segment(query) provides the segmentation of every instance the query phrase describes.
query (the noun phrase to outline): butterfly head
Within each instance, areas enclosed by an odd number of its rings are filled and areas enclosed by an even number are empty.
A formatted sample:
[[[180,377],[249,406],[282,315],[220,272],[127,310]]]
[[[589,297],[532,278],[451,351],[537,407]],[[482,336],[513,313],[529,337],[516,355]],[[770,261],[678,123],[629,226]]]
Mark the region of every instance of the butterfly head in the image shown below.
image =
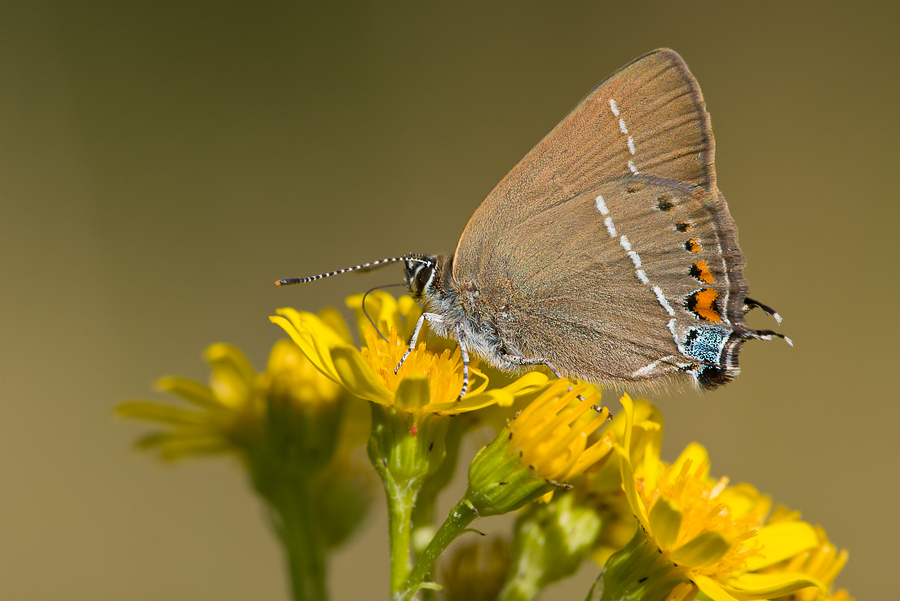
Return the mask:
[[[443,298],[448,289],[449,281],[452,271],[452,257],[441,255],[408,255],[405,260],[405,268],[404,273],[405,281],[413,298],[417,300],[423,300]]]
[[[438,257],[426,255],[410,255],[405,261],[405,272],[404,270],[405,281],[409,288],[411,295],[416,299],[422,299],[429,291],[436,281],[440,282],[439,273],[439,262]]]

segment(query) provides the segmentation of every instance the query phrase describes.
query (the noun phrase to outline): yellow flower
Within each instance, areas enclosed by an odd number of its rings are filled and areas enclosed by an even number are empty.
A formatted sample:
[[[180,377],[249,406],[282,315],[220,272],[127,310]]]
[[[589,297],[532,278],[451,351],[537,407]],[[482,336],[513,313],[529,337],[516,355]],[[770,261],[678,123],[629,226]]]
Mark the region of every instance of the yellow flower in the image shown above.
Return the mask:
[[[619,453],[613,453],[601,465],[600,469],[587,471],[579,480],[574,492],[585,505],[592,506],[602,521],[602,528],[592,551],[593,560],[602,567],[613,553],[625,547],[635,533],[636,521],[623,491],[620,463],[623,459]],[[663,435],[663,419],[660,411],[648,401],[638,400],[633,402],[632,420],[629,425],[625,411],[618,411],[606,430],[614,436],[614,441],[623,445],[626,426],[630,427],[630,441],[629,458],[639,466],[646,457],[658,458]]]
[[[829,540],[823,528],[816,526],[815,531],[818,541],[817,545],[794,556],[776,565],[766,567],[761,571],[771,574],[800,572],[814,578],[830,591],[834,581],[846,563],[849,553],[845,550],[838,550]],[[832,593],[816,588],[808,588],[797,591],[783,600],[785,601],[853,601],[847,591],[842,589]],[[779,506],[775,511],[769,523],[795,520],[800,516]]]
[[[504,387],[489,387],[489,379],[474,366],[470,364],[471,389],[463,399],[459,398],[463,383],[461,354],[457,346],[429,340],[429,349],[424,342],[408,352],[407,342],[422,311],[411,298],[403,297],[397,300],[382,291],[368,295],[365,308],[376,327],[371,326],[363,310],[363,296],[348,298],[348,305],[356,310],[363,347],[359,350],[351,341],[345,325],[331,312],[319,315],[283,308],[271,320],[287,332],[310,361],[323,375],[358,398],[370,401],[372,424],[368,445],[369,459],[385,486],[391,537],[391,592],[397,593],[409,574],[409,553],[412,537],[412,513],[414,506],[419,515],[426,517],[432,513],[436,492],[449,480],[452,470],[441,470],[447,457],[452,459],[447,465],[453,468],[461,436],[455,427],[451,433],[451,416],[495,405],[509,406],[518,398],[534,393],[546,382],[547,376],[538,372],[526,373]],[[426,482],[429,486],[423,499],[418,496]],[[405,363],[396,370],[405,355]]]
[[[173,461],[186,457],[232,452],[246,455],[256,444],[266,444],[273,422],[290,420],[296,425],[300,419],[316,423],[311,432],[317,436],[307,437],[306,444],[317,446],[309,451],[325,462],[332,456],[337,442],[349,446],[359,445],[366,440],[359,431],[368,427],[361,415],[354,415],[352,419],[338,420],[347,392],[317,371],[291,341],[281,340],[274,344],[266,371],[258,374],[240,350],[233,346],[222,343],[211,345],[204,354],[212,369],[208,386],[182,377],[163,377],[157,383],[157,387],[180,398],[187,406],[179,406],[163,402],[138,400],[122,403],[114,410],[118,416],[149,421],[164,425],[166,429],[148,434],[137,440],[138,449],[156,451],[164,461]],[[345,437],[335,434],[341,420]]]
[[[496,438],[473,458],[469,468],[469,488],[465,497],[481,516],[507,513],[571,480],[609,455],[612,449],[612,435],[609,431],[592,440],[591,435],[607,422],[609,413],[606,408],[596,412],[594,403],[600,399],[600,393],[584,384],[573,386],[568,380],[560,379],[551,382]],[[576,400],[581,393],[587,395],[583,400]]]
[[[642,527],[635,538],[646,538],[651,548],[657,548],[660,560],[671,564],[672,582],[681,581],[681,594],[691,597],[684,587],[693,584],[715,601],[771,598],[788,594],[809,587],[823,588],[821,583],[806,574],[798,572],[762,573],[762,569],[786,560],[818,545],[816,532],[809,524],[795,519],[766,523],[771,501],[747,484],[730,486],[726,478],[715,480],[709,477],[709,461],[705,449],[697,444],[690,445],[672,465],[664,465],[655,453],[648,453],[639,465],[634,465],[626,449],[630,448],[630,427],[626,427],[626,442],[619,450],[625,459],[620,464],[625,493],[632,511]],[[630,399],[623,399],[628,420],[633,419]],[[616,555],[609,562],[617,561]]]
[[[595,432],[608,421],[609,410],[595,408],[600,395],[596,389],[584,384],[573,385],[568,380],[558,379],[547,384],[526,408],[486,446],[477,453],[469,465],[467,490],[421,554],[403,588],[394,597],[404,601],[412,598],[422,585],[423,580],[447,545],[464,531],[474,519],[511,512],[563,485],[565,481],[576,477],[609,455],[612,450],[612,435],[607,432],[595,437]]]
[[[612,447],[612,435],[609,431],[599,440],[588,446],[589,436],[606,423],[610,411],[604,408],[598,412],[594,410],[594,403],[600,399],[600,393],[595,390],[585,398],[576,403],[577,396],[588,388],[585,384],[572,388],[567,380],[558,380],[520,413],[509,426],[511,432],[510,445],[527,465],[540,477],[553,482],[566,482],[579,475],[609,453]]]
[[[406,341],[421,311],[410,297],[402,297],[397,301],[387,294],[379,291],[371,294],[367,304],[374,321],[387,339],[382,338],[366,320],[358,319],[360,332],[365,344],[361,351],[356,348],[342,331],[314,314],[288,309],[278,310],[279,316],[269,318],[288,333],[319,371],[360,398],[417,415],[453,415],[497,404],[508,406],[519,396],[533,392],[548,379],[540,372],[528,372],[503,388],[489,388],[488,378],[470,364],[471,389],[463,399],[458,399],[462,384],[462,363],[459,348],[443,350],[440,354],[433,352],[422,342],[409,355],[397,374],[393,373],[407,349]],[[348,304],[361,313],[361,295],[348,298]]]
[[[139,439],[138,447],[156,451],[166,461],[216,452],[233,452],[242,462],[255,489],[268,504],[270,523],[284,546],[294,591],[310,592],[311,597],[324,598],[326,551],[343,543],[360,524],[374,496],[374,475],[354,453],[367,436],[368,423],[352,413],[356,399],[313,367],[292,341],[282,340],[274,344],[266,370],[259,375],[236,347],[215,343],[205,352],[212,369],[209,386],[178,377],[163,378],[158,385],[187,402],[187,407],[151,401],[131,401],[116,407],[117,415],[161,423],[167,428]]]
[[[153,401],[131,401],[119,405],[115,411],[118,416],[146,420],[164,425],[168,429],[143,436],[137,443],[138,448],[157,451],[163,460],[170,461],[193,455],[203,455],[235,451],[246,434],[259,420],[261,406],[254,390],[255,372],[243,354],[235,347],[225,344],[215,344],[206,349],[205,356],[212,369],[209,386],[181,377],[163,377],[157,383],[157,387],[179,397],[189,405],[184,407]]]

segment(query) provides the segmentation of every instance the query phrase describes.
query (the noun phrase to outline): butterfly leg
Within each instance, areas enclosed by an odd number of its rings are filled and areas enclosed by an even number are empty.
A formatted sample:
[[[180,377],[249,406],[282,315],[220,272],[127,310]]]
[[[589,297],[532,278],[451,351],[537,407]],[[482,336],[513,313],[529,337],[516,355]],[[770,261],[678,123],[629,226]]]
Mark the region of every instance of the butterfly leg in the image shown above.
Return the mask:
[[[461,391],[459,395],[458,400],[463,398],[467,393],[469,382],[469,357],[466,346],[464,333],[461,325],[458,324],[456,328],[458,343],[463,363],[463,379]]]
[[[558,378],[563,378],[562,374],[548,361],[542,358],[528,358],[500,352],[500,357],[504,360],[518,366],[524,366],[543,365],[547,366],[554,375]]]
[[[515,365],[522,366],[543,365],[549,368],[552,373],[559,379],[563,378],[562,374],[559,372],[555,366],[545,359],[541,358],[528,358],[502,353],[500,353],[501,358]],[[581,395],[577,395],[577,397],[580,401],[584,401],[584,397]],[[595,410],[600,411],[601,407],[594,406]],[[571,385],[568,390],[572,390]]]
[[[423,313],[417,321],[408,347],[394,371],[395,376],[408,357],[413,349],[415,348],[420,331],[426,320],[428,321],[438,323],[443,321],[440,315],[432,313]]]

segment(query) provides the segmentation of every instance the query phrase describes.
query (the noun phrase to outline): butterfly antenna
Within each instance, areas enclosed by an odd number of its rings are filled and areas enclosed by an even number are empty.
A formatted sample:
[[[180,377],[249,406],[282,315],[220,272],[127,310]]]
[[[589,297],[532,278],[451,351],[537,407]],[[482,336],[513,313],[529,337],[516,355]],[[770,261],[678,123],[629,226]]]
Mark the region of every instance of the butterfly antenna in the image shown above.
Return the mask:
[[[367,311],[366,306],[366,299],[369,294],[374,291],[391,287],[401,287],[406,285],[402,283],[397,283],[393,284],[388,284],[372,288],[365,292],[362,299],[362,311],[369,322],[385,342],[389,342],[385,335],[381,332]]]
[[[378,260],[330,272],[308,277],[280,279],[275,282],[275,286],[281,286],[306,283],[349,272],[359,270],[366,270],[374,268],[390,263],[411,260],[421,260],[419,256],[413,255],[407,256],[395,257]]]

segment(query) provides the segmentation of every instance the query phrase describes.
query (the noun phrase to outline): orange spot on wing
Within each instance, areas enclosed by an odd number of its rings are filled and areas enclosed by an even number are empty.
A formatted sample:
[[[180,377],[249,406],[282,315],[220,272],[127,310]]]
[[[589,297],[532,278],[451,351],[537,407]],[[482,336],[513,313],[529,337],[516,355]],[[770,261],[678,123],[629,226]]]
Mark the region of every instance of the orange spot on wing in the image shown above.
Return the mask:
[[[691,238],[685,243],[685,247],[688,251],[693,252],[702,252],[702,246],[699,239],[695,238]]]
[[[711,284],[715,282],[714,276],[710,270],[706,261],[701,260],[694,263],[691,269],[691,275],[700,281],[706,283]]]
[[[717,300],[720,294],[715,290],[707,288],[695,292],[688,297],[687,302],[687,308],[701,318],[710,322],[719,322],[723,321],[719,311]]]

